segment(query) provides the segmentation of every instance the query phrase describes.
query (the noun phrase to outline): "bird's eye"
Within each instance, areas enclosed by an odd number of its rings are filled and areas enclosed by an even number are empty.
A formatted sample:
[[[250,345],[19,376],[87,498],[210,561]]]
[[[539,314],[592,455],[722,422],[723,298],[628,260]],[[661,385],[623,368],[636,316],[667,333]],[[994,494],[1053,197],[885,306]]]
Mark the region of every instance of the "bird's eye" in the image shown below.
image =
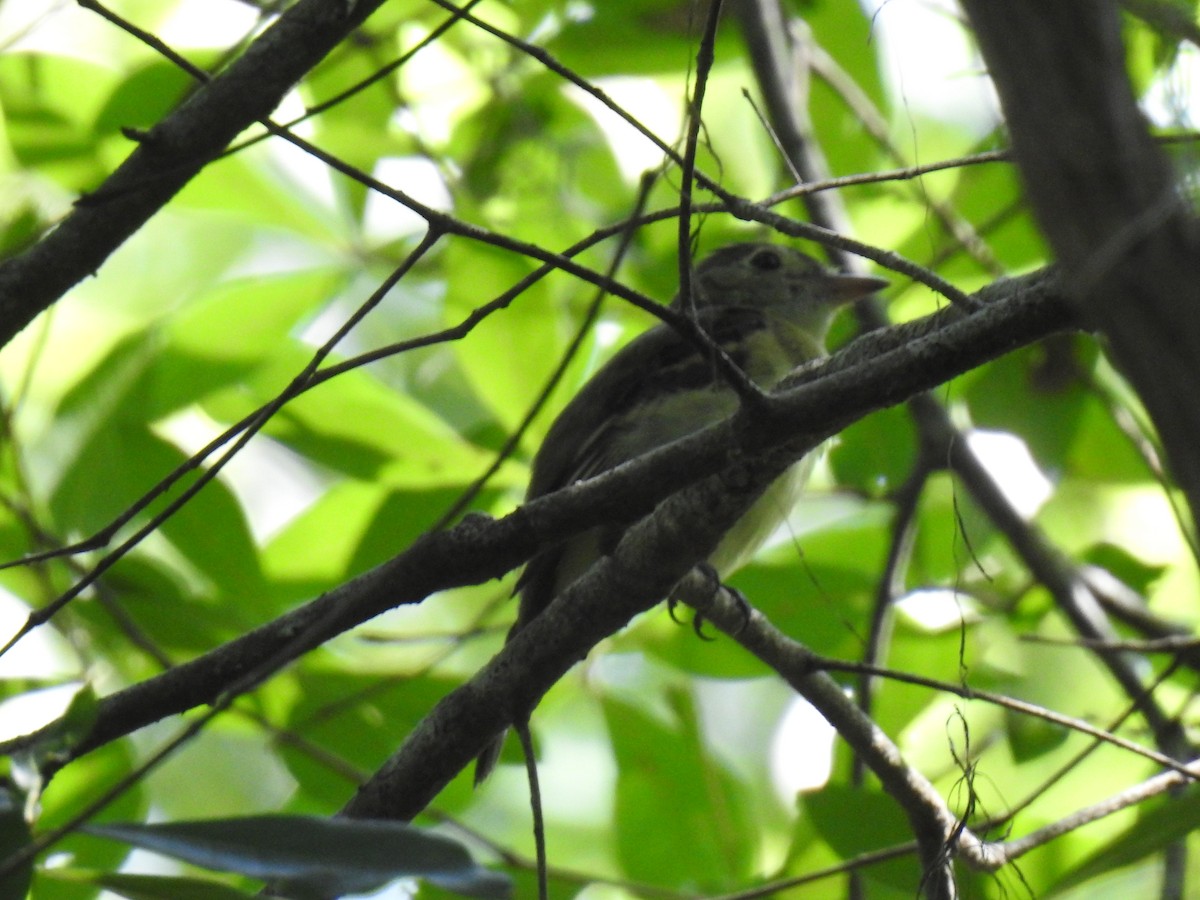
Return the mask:
[[[757,252],[750,260],[751,265],[757,269],[764,271],[768,271],[778,269],[782,264],[782,260],[780,256],[777,252],[769,250]]]

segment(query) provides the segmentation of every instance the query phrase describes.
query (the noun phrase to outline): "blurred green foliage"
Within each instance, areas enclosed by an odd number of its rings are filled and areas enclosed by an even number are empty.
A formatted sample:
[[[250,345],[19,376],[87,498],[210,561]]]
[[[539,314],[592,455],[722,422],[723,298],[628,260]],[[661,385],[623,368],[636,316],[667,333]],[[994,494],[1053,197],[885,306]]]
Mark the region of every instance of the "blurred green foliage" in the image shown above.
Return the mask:
[[[220,432],[276,396],[421,239],[421,219],[283,144],[268,140],[214,162],[103,266],[0,354],[0,556],[7,560],[88,538]],[[337,376],[286,405],[221,476],[35,636],[37,650],[0,664],[1,722],[47,687],[90,683],[103,695],[199,655],[407,548],[481,475],[540,394],[596,291],[561,272],[536,282],[457,339],[436,341]],[[640,896],[639,883],[684,895],[731,892],[804,874],[909,839],[904,815],[876,785],[854,786],[841,745],[826,787],[797,797],[789,786],[821,735],[781,738],[788,703],[769,671],[726,639],[705,644],[656,609],[600,647],[549,694],[532,721],[542,756],[554,895],[614,898]],[[396,70],[296,127],[327,152],[468,223],[557,252],[632,214],[641,171],[662,161],[647,139],[518,48],[460,22]],[[173,763],[188,791],[153,776],[123,795],[103,818],[232,816],[260,811],[332,814],[435,704],[495,652],[513,612],[510,580],[445,593],[385,616],[294,663],[220,717]],[[1065,553],[1109,569],[1178,621],[1197,620],[1195,568],[1137,426],[1142,416],[1091,338],[1075,335],[1017,351],[937,391],[959,424],[1019,438],[1032,466],[994,468],[1005,488],[1042,492],[1028,514]],[[0,254],[16,255],[133,148],[120,129],[152,127],[196,86],[139,42],[77,9],[49,5],[0,38]],[[953,478],[934,475],[916,505],[912,559],[901,579],[906,590],[931,589],[951,605],[948,620],[901,612],[886,651],[888,666],[1006,692],[1103,725],[1127,702],[1083,650],[1019,642],[1019,635],[1068,636],[1061,616]],[[912,420],[899,408],[859,421],[835,442],[786,534],[734,583],[783,630],[830,657],[860,659],[894,529],[892,498],[922,460]],[[1149,774],[1147,762],[1108,747],[1081,760],[1052,792],[1038,788],[1087,744],[1085,737],[929,690],[883,681],[875,700],[876,720],[963,813],[968,759],[979,815],[996,816],[1036,792],[1014,826],[1017,834],[1054,821]],[[670,144],[677,141],[701,17],[685,5],[652,0],[488,2],[473,11],[501,30],[537,43]],[[839,192],[861,239],[901,252],[967,289],[1047,262],[1012,168],[999,162]],[[835,175],[884,170],[1001,146],[1002,136],[910,106],[902,81],[888,79],[873,18],[848,0],[810,0],[792,9],[878,112],[896,151],[870,138],[834,80],[813,79],[813,128]],[[460,325],[534,269],[534,261],[472,239],[444,238],[333,351],[332,362]],[[1051,895],[1124,866],[1121,885],[1153,886],[1162,843],[1191,833],[1191,797],[1184,827],[1157,826],[1176,806],[1123,813],[1028,854],[1016,870],[962,877],[972,896]],[[744,93],[755,81],[733,22],[719,36],[697,166],[731,190],[757,198],[790,185],[788,174]],[[391,2],[297,86],[277,120],[335,98],[414,46],[448,15],[433,2]],[[617,345],[647,325],[648,316],[610,297],[542,413],[472,506],[499,515],[519,504],[529,459],[554,411]],[[439,796],[426,823],[449,815],[510,852],[532,854],[522,773],[507,765],[478,792],[463,774]],[[72,763],[48,787],[34,832],[52,828],[115,782],[171,732],[159,726]],[[188,29],[192,4],[126,1],[112,8],[209,67],[250,32],[245,8],[228,6],[210,31]],[[60,843],[33,882],[38,900],[94,897],[124,851],[79,835]],[[4,635],[68,587],[95,554],[0,571]],[[663,302],[675,285],[675,221],[638,228],[617,276]],[[1130,17],[1131,72],[1150,91],[1174,60],[1172,36]],[[905,858],[865,870],[868,897],[912,897],[918,888],[917,864]],[[895,277],[890,310],[898,319],[926,315],[942,301]],[[766,234],[727,216],[698,219],[703,247]],[[936,203],[978,234],[987,254],[965,252],[931,211]],[[679,174],[671,167],[649,192],[648,211],[676,204]],[[841,874],[775,896],[842,897],[847,877]],[[1183,703],[1191,681],[1178,674],[1159,689],[1166,704]],[[577,258],[603,272],[616,244],[607,240]],[[515,867],[519,896],[530,896],[529,874]]]

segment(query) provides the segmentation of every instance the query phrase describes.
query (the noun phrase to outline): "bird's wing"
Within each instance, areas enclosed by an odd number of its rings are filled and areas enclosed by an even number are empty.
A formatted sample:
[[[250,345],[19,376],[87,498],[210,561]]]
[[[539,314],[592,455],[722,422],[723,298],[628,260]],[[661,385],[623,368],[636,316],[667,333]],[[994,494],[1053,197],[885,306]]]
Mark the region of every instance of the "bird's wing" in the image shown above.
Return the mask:
[[[702,428],[730,413],[734,404],[714,368],[693,343],[663,324],[642,334],[623,348],[582,388],[554,422],[535,461],[527,498],[537,497],[598,474]],[[704,309],[698,324],[740,364],[737,346],[749,332],[765,328],[765,317],[758,309],[739,307]]]
[[[720,420],[736,410],[737,399],[699,349],[668,326],[660,325],[642,334],[623,348],[584,385],[551,426],[535,459],[527,499],[533,499],[604,472]],[[558,591],[599,555],[611,552],[623,529],[614,524],[547,547],[528,563],[515,588],[522,598],[518,627],[543,609]],[[699,324],[741,364],[737,347],[747,334],[765,327],[763,315],[756,309],[739,307],[702,310]]]

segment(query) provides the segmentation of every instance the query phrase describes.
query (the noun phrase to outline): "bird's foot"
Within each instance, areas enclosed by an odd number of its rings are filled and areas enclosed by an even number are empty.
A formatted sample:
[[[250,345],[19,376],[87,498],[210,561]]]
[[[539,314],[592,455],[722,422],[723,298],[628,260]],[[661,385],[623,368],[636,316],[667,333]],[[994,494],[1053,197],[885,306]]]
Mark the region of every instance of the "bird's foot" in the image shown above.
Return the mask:
[[[740,632],[749,623],[750,607],[744,595],[739,591],[721,582],[719,575],[711,565],[706,562],[699,564],[674,587],[667,600],[668,612],[675,623],[684,624],[676,615],[675,608],[682,601],[696,610],[691,624],[695,633],[702,640],[710,641],[714,639],[703,632],[703,625],[706,620],[704,610],[710,607],[722,590],[733,600],[743,620],[736,631]]]

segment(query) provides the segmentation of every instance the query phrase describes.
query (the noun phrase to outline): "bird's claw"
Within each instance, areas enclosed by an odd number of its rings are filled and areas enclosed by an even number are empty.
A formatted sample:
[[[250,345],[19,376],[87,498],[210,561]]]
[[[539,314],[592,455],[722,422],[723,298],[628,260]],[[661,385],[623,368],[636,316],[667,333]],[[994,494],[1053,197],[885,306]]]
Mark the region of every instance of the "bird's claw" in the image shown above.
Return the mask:
[[[726,591],[737,606],[742,616],[742,622],[735,633],[740,633],[749,622],[750,606],[744,595],[736,589],[722,583],[716,570],[709,563],[700,563],[693,570],[707,582],[705,597],[711,602],[721,590]],[[697,609],[692,621],[692,628],[697,637],[706,641],[715,640],[703,632],[703,626],[706,620],[703,612]],[[674,611],[681,601],[678,590],[667,597],[668,614],[676,624],[684,624]],[[693,595],[699,596],[701,590],[697,587],[692,590]]]

